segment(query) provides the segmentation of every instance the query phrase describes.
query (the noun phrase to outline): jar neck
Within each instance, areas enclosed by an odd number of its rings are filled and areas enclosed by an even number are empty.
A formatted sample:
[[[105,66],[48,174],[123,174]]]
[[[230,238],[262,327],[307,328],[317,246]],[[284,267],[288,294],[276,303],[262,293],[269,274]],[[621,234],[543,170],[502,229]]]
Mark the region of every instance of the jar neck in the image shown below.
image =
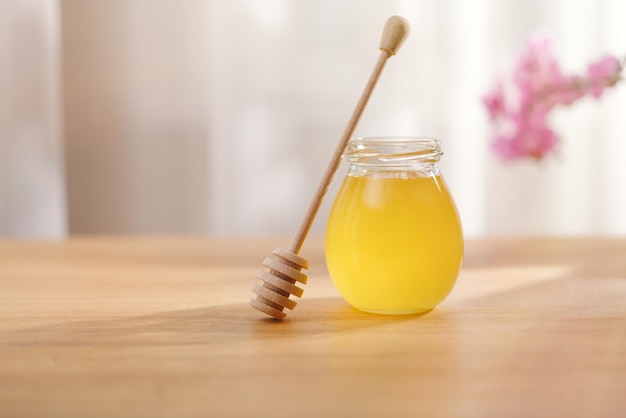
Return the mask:
[[[350,142],[344,154],[349,165],[348,175],[355,176],[376,176],[408,178],[430,176],[439,174],[438,163],[442,153],[439,140],[430,138],[381,137],[379,138],[361,138]]]

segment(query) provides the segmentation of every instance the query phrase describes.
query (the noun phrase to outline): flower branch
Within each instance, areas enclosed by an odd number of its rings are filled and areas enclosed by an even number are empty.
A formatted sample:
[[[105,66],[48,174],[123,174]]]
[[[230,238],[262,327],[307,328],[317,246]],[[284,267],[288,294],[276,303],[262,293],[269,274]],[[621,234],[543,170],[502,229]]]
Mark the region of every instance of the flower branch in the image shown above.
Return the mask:
[[[528,158],[540,160],[555,150],[560,138],[549,125],[549,114],[556,106],[569,106],[586,96],[600,98],[605,90],[616,85],[624,78],[620,75],[625,65],[613,56],[609,55],[591,63],[583,75],[566,75],[552,54],[550,40],[544,36],[535,36],[530,38],[515,66],[510,79],[498,81],[491,90],[482,99],[488,113],[492,129],[492,137],[491,144],[495,153],[505,160]]]

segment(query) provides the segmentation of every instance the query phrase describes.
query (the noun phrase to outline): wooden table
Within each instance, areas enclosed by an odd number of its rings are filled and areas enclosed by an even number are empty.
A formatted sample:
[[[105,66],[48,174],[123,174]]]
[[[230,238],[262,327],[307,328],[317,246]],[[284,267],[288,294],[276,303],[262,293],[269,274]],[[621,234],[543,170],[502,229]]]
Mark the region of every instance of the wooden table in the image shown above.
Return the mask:
[[[492,239],[467,242],[464,267],[452,295],[434,311],[422,316],[387,317],[360,313],[347,306],[335,291],[325,269],[321,239],[311,238],[301,252],[312,264],[303,299],[284,322],[273,322],[249,307],[250,288],[262,260],[274,247],[288,245],[288,239],[237,239],[88,237],[59,242],[0,241],[0,417],[519,417],[626,417],[626,239]]]

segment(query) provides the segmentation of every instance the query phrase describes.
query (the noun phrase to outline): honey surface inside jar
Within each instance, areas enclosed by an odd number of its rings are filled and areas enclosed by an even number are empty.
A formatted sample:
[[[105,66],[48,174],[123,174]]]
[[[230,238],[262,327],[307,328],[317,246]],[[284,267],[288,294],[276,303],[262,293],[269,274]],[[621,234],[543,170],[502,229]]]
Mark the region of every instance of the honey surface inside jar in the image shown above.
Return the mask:
[[[463,253],[463,237],[457,211],[441,175],[419,176],[409,178],[357,176],[347,175],[339,191],[329,217],[326,234],[326,260],[330,275],[337,289],[347,302],[359,309],[373,313],[404,314],[425,312],[432,309],[446,297],[453,287],[460,269]]]

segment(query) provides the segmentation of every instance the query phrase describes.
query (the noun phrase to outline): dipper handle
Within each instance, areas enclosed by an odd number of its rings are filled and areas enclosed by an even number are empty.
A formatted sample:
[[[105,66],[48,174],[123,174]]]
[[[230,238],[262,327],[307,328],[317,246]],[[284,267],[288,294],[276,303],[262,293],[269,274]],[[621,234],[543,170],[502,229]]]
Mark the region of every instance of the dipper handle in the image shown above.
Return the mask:
[[[291,294],[301,297],[303,292],[303,288],[297,287],[295,282],[306,283],[307,277],[301,270],[308,268],[308,262],[298,254],[309,231],[325,194],[340,163],[341,157],[349,141],[381,73],[387,59],[395,54],[406,38],[409,32],[409,26],[406,20],[397,16],[393,16],[387,20],[380,45],[381,52],[373,70],[332,157],[315,194],[296,234],[288,250],[277,248],[263,263],[263,269],[259,270],[256,277],[264,284],[254,284],[252,290],[257,296],[251,300],[251,306],[260,311],[276,319],[280,320],[286,317],[285,308],[292,310],[298,304],[289,298]]]
[[[381,52],[368,81],[353,112],[334,153],[321,180],[317,190],[303,219],[298,230],[293,239],[289,249],[293,253],[298,254],[310,229],[324,197],[329,187],[333,177],[341,161],[341,157],[349,141],[371,95],[388,58],[394,55],[407,37],[410,31],[410,26],[407,20],[399,16],[392,16],[386,22],[383,31],[380,47]]]

